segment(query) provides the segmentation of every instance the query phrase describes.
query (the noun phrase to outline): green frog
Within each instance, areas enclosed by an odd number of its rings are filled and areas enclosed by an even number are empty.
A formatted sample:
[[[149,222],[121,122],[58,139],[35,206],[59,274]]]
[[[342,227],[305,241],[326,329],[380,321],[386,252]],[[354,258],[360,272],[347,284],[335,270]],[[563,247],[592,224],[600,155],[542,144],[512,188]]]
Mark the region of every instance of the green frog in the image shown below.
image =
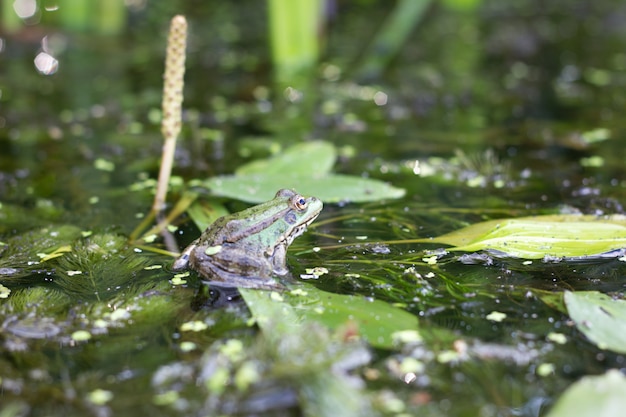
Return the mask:
[[[306,198],[289,189],[280,189],[272,200],[233,214],[219,218],[206,229],[199,238],[191,243],[174,263],[173,270],[181,270],[189,267],[211,282],[220,282],[226,286],[254,288],[280,286],[274,278],[286,276],[288,272],[286,265],[286,254],[288,246],[305,231],[307,226],[312,223],[322,210],[323,203],[315,197]]]

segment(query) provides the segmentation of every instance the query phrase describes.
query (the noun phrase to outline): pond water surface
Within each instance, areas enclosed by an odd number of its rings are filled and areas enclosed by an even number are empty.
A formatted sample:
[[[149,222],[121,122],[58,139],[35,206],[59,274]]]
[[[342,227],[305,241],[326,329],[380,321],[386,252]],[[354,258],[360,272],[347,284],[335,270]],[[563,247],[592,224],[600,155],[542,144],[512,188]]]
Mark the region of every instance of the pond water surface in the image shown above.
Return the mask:
[[[623,214],[626,191],[625,160],[626,6],[613,1],[514,2],[483,1],[467,11],[433,4],[385,73],[371,79],[356,79],[360,57],[390,7],[387,1],[332,2],[325,34],[325,50],[313,81],[290,90],[274,85],[266,39],[265,2],[128,2],[127,25],[114,34],[72,30],[43,9],[40,22],[0,32],[0,241],[0,287],[11,290],[0,302],[0,416],[79,415],[332,415],[332,409],[363,416],[363,404],[373,415],[544,416],[567,387],[584,376],[626,367],[623,355],[598,348],[576,329],[568,315],[539,295],[594,289],[623,299],[626,264],[616,259],[553,264],[512,259],[462,260],[450,254],[429,265],[423,252],[443,246],[407,240],[437,236],[484,220],[557,213]],[[382,301],[416,316],[425,342],[407,342],[390,349],[344,343],[360,332],[347,321],[335,334],[316,326],[277,343],[264,340],[237,292],[208,290],[194,274],[175,282],[170,257],[126,244],[128,237],[150,209],[162,144],[159,127],[164,42],[170,17],[184,13],[190,24],[183,131],[177,152],[172,203],[181,195],[184,180],[231,173],[241,164],[296,143],[318,139],[332,142],[340,153],[334,172],[380,179],[407,190],[403,199],[326,205],[317,222],[290,248],[288,262],[296,280],[328,292]],[[200,231],[183,215],[176,235],[180,248],[197,237]],[[44,50],[58,58],[58,67],[44,75],[35,68],[34,57]],[[247,203],[220,199],[231,212],[247,207]],[[325,267],[329,272],[311,280],[306,268]],[[216,200],[205,193],[198,198],[204,203]],[[160,240],[146,246],[164,248]]]

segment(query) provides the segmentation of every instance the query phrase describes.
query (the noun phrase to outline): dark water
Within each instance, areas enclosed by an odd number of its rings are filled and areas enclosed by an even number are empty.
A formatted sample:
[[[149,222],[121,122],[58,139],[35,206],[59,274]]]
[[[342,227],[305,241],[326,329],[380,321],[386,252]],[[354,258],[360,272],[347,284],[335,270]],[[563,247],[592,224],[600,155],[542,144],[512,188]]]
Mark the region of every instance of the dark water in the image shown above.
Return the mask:
[[[33,234],[50,225],[72,225],[66,237],[84,257],[19,274],[5,270],[0,283],[12,290],[8,299],[0,298],[0,415],[176,415],[251,414],[299,415],[307,386],[314,393],[319,380],[286,372],[283,363],[256,340],[258,332],[246,324],[249,316],[239,300],[217,299],[191,275],[184,286],[170,284],[169,257],[125,247],[125,240],[151,206],[151,191],[138,185],[157,175],[161,144],[157,113],[160,107],[164,40],[170,16],[185,13],[190,23],[183,136],[177,153],[176,173],[189,180],[229,172],[248,159],[240,150],[253,139],[259,157],[267,154],[262,140],[285,144],[312,139],[327,139],[350,156],[340,157],[335,171],[381,179],[408,190],[403,200],[326,206],[315,227],[294,243],[288,259],[296,278],[308,267],[325,266],[330,272],[309,283],[326,291],[370,297],[395,304],[418,317],[421,331],[433,333],[431,346],[372,351],[372,358],[354,372],[365,382],[358,399],[376,403],[383,414],[526,416],[542,415],[567,386],[584,376],[624,367],[624,357],[595,347],[572,326],[567,315],[539,300],[536,291],[593,290],[624,296],[624,261],[547,265],[498,260],[493,265],[463,264],[451,256],[439,262],[436,273],[422,261],[424,249],[437,249],[437,245],[375,243],[435,236],[487,219],[569,211],[591,214],[623,213],[626,191],[623,110],[626,73],[626,6],[614,1],[514,2],[482,1],[476,11],[457,11],[435,4],[423,18],[387,71],[373,79],[354,79],[361,54],[390,5],[383,1],[332,2],[319,72],[302,101],[289,102],[273,84],[266,35],[264,2],[149,2],[128,8],[127,24],[117,35],[68,30],[44,10],[41,21],[12,32],[3,28],[0,58],[0,239],[25,254],[35,250]],[[232,340],[241,340],[249,362],[275,364],[252,389],[238,389],[232,380],[221,393],[201,376],[221,359],[220,347]],[[32,63],[46,37],[46,50],[59,60],[58,70],[48,76],[38,72]],[[436,355],[455,346],[449,335],[471,347],[472,359],[450,364]],[[426,368],[407,384],[393,364],[408,358],[420,359]],[[76,288],[71,272],[80,269],[103,281]],[[0,268],[15,268],[20,255],[3,249]],[[209,331],[181,331],[184,322],[210,323]],[[182,246],[199,233],[188,223],[178,237]],[[498,323],[484,318],[493,311],[507,313],[507,320]],[[547,340],[549,333],[563,333],[569,341],[562,345]],[[300,398],[289,381],[295,375],[302,376]],[[553,364],[554,372],[542,377],[537,371],[542,364]],[[377,91],[388,96],[384,106],[373,103]],[[93,337],[84,343],[76,332],[88,329]],[[390,396],[398,399],[402,409],[393,409]],[[226,202],[232,210],[243,208],[242,203]],[[355,245],[325,250],[340,242]],[[605,140],[588,142],[593,134]]]

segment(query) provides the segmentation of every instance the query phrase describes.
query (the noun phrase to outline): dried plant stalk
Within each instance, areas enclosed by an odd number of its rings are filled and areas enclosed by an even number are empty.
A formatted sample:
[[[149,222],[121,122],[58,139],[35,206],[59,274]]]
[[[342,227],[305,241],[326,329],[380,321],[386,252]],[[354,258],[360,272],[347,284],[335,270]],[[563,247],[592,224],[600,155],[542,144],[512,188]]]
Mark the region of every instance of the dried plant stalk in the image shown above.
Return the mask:
[[[167,190],[173,164],[176,142],[181,129],[181,119],[183,96],[187,27],[187,22],[184,16],[178,15],[171,20],[167,46],[162,106],[162,116],[161,131],[164,138],[164,144],[156,194],[152,209],[157,215],[164,210]]]

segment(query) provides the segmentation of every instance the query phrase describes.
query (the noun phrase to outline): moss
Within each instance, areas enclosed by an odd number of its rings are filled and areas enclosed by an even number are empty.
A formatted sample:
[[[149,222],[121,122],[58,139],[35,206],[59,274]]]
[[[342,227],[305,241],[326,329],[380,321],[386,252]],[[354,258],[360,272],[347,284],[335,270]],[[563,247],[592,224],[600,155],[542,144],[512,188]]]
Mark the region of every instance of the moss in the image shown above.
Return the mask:
[[[49,315],[56,315],[61,313],[65,313],[71,304],[71,300],[69,296],[55,288],[45,287],[40,286],[38,287],[22,288],[12,291],[12,292],[6,303],[0,311],[5,312],[9,311],[15,314],[26,313],[30,313],[34,311],[44,311]]]
[[[81,235],[80,228],[70,225],[60,225],[41,228],[10,238],[5,243],[0,254],[0,284],[9,285],[41,283],[46,274],[50,272],[50,261],[56,257],[62,255],[73,241]]]

